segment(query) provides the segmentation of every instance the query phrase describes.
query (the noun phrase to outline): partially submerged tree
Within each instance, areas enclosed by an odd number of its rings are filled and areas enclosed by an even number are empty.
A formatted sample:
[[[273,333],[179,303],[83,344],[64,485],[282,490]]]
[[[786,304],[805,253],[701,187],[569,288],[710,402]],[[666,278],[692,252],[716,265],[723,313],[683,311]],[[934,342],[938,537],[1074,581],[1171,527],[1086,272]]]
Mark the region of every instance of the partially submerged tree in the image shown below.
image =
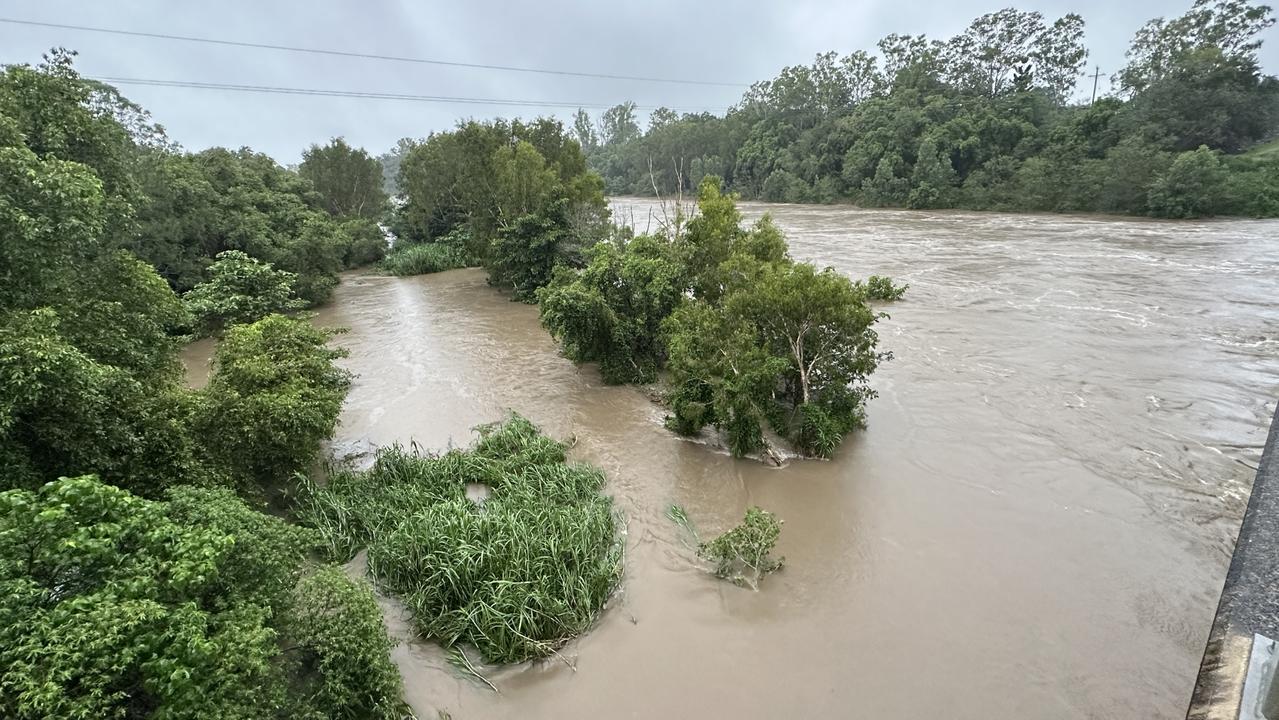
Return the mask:
[[[317,456],[321,442],[332,435],[352,376],[332,363],[346,353],[325,346],[335,332],[314,327],[307,321],[272,314],[252,324],[231,326],[215,351],[211,379],[201,394],[202,401],[195,422],[197,436],[212,462],[222,468],[246,490],[255,493],[270,490],[291,479],[294,473],[305,470]]]
[[[883,356],[876,352],[875,315],[865,304],[863,294],[845,277],[829,269],[819,272],[809,264],[766,264],[735,258],[741,282],[730,289],[718,306],[692,300],[673,315],[667,326],[673,387],[673,427],[688,432],[710,423],[727,431],[734,454],[745,454],[764,447],[762,427],[766,420],[805,452],[828,457],[841,435],[864,424],[863,402],[873,394],[866,382]]]
[[[672,505],[667,509],[667,517],[699,540],[696,548],[698,557],[713,563],[711,572],[718,577],[740,586],[745,586],[757,591],[763,577],[782,568],[786,560],[782,557],[774,558],[771,554],[780,535],[782,522],[771,513],[754,506],[747,509],[743,522],[710,541],[701,543],[696,530],[683,507]]]
[[[541,323],[562,345],[565,356],[576,362],[598,362],[606,383],[650,382],[666,356],[660,335],[661,323],[677,305],[686,287],[686,272],[670,243],[654,236],[642,236],[632,239],[620,234],[611,240],[599,243],[589,250],[589,262],[579,273],[564,267],[556,272],[551,282],[537,293]]]

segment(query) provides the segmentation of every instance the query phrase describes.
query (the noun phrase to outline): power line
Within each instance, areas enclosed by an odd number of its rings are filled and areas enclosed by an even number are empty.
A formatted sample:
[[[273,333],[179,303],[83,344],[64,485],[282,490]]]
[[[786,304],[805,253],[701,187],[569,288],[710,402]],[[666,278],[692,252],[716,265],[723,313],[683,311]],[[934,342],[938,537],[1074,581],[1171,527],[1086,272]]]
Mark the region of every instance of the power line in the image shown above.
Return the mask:
[[[412,101],[421,102],[527,107],[541,107],[607,109],[610,105],[601,103],[577,103],[520,99],[478,98],[361,91],[282,87],[241,84],[102,76],[85,76],[90,79],[106,83],[161,87],[220,90],[256,93]],[[720,110],[724,108],[669,108],[678,111],[709,110]],[[658,106],[636,106],[637,109],[652,110]]]
[[[135,31],[5,18],[0,18],[0,23],[4,23],[149,38],[314,54],[455,67],[614,80],[744,88],[747,84],[684,79],[621,75],[462,62],[415,58],[344,51],[279,45]]]

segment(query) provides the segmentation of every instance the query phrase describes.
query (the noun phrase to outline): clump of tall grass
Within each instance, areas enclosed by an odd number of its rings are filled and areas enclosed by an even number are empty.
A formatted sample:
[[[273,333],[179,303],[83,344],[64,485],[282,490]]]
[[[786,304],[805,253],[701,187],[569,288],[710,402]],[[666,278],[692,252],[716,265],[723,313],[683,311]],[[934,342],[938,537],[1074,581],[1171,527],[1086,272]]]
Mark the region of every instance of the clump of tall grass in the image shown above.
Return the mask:
[[[318,530],[333,560],[345,560],[367,547],[370,573],[379,586],[398,596],[411,611],[417,631],[447,647],[472,644],[489,663],[510,663],[550,655],[566,642],[590,627],[621,579],[623,548],[611,499],[601,494],[605,476],[593,466],[567,463],[564,445],[543,435],[534,424],[515,414],[504,422],[480,427],[478,440],[470,450],[452,450],[441,455],[422,454],[397,446],[380,450],[371,470],[334,473],[325,487],[305,486],[298,509],[299,519]],[[485,484],[492,492],[481,505],[465,496],[469,483]]]
[[[379,265],[382,270],[394,275],[405,276],[432,273],[467,267],[472,265],[464,249],[449,244],[434,242],[411,245],[396,248],[385,257]]]

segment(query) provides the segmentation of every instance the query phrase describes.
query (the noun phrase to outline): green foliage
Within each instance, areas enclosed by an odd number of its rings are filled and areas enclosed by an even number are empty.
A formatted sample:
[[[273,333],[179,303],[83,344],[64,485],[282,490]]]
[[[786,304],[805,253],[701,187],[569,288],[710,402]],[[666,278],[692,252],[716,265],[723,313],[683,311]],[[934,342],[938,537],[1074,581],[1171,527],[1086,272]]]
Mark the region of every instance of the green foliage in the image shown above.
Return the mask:
[[[367,254],[368,227],[335,220],[319,207],[322,200],[308,181],[278,165],[272,158],[244,149],[237,151],[216,148],[190,155],[150,153],[141,160],[138,178],[148,198],[138,209],[139,233],[127,246],[141,258],[153,264],[175,289],[186,292],[207,278],[206,269],[221,251],[238,250],[281,271],[295,273],[294,293],[311,305],[325,301],[337,283],[337,273]]]
[[[1229,163],[1226,206],[1222,214],[1233,214],[1257,217],[1279,217],[1279,162],[1275,162],[1274,154],[1263,149],[1259,152],[1227,159]]]
[[[672,399],[676,428],[687,432],[703,419],[726,431],[732,452],[740,456],[763,446],[762,422],[785,416],[775,412],[774,403],[791,410],[820,406],[832,418],[823,434],[843,434],[864,423],[863,402],[873,395],[866,382],[883,356],[874,350],[878,338],[871,327],[877,318],[864,303],[863,293],[844,277],[831,270],[819,272],[809,264],[743,264],[742,283],[730,289],[718,307],[698,302],[684,304],[666,324],[672,384],[677,390]],[[770,422],[779,433],[792,439],[801,451],[824,456],[834,449],[825,441],[812,443],[813,433],[802,432],[803,424]]]
[[[677,259],[674,247],[661,237],[646,236],[630,239],[620,235],[611,241],[601,243],[590,249],[588,265],[578,273],[562,266],[549,284],[537,293],[541,322],[562,345],[564,355],[575,362],[598,362],[606,383],[651,382],[664,357],[664,348],[660,338],[660,325],[679,301],[685,286],[685,270]]]
[[[0,325],[0,459],[6,468],[0,489],[17,487],[32,488],[60,475],[97,472],[110,481],[148,495],[157,495],[163,487],[181,479],[194,482],[207,475],[197,464],[194,444],[187,432],[192,405],[171,379],[157,379],[154,386],[122,368],[95,360],[74,344],[63,330],[60,314],[47,308],[26,314],[12,313]]]
[[[864,284],[859,283],[855,284],[864,294],[867,299],[883,301],[893,301],[900,300],[905,294],[909,284],[895,285],[890,277],[874,275],[868,277]]]
[[[443,242],[427,242],[429,243],[412,244],[394,249],[380,264],[380,268],[389,273],[399,276],[406,276],[432,273],[472,266],[465,249]]]
[[[210,382],[201,393],[202,402],[195,422],[196,432],[211,460],[247,489],[274,488],[308,466],[317,456],[321,442],[331,436],[352,376],[332,363],[346,352],[327,348],[326,343],[336,332],[314,327],[307,321],[272,314],[254,323],[230,327],[216,350]]]
[[[382,260],[387,253],[388,243],[386,234],[381,226],[373,220],[361,217],[350,217],[341,221],[339,229],[343,236],[344,253],[341,264],[345,268],[356,268],[374,264]]]
[[[388,198],[383,189],[382,165],[362,149],[351,148],[341,137],[332,139],[326,146],[312,145],[302,153],[302,161],[298,168],[298,174],[310,183],[320,195],[324,209],[331,215],[344,218],[357,217],[372,220],[381,217],[386,211]]]
[[[1154,182],[1149,192],[1149,203],[1152,214],[1165,217],[1180,218],[1189,218],[1215,215],[1222,205],[1227,177],[1217,156],[1204,145],[1197,150],[1177,156],[1168,171]]]
[[[401,698],[401,678],[389,655],[393,645],[385,633],[381,611],[370,587],[364,582],[353,580],[336,567],[326,567],[301,580],[295,588],[281,633],[299,655],[294,657],[301,670],[302,682],[295,687],[311,714],[298,713],[293,717],[313,717],[317,720],[333,718],[399,720],[411,715]]]
[[[401,164],[400,181],[406,202],[396,212],[392,225],[401,243],[421,243],[436,240],[464,226],[469,239],[467,253],[487,267],[492,284],[511,288],[518,299],[530,301],[537,289],[548,282],[556,264],[581,265],[583,251],[605,233],[607,214],[601,179],[587,171],[582,149],[557,120],[540,118],[530,123],[500,120],[489,123],[466,122],[452,132],[435,134],[410,149]]]
[[[771,558],[771,553],[780,534],[782,522],[772,514],[757,507],[750,507],[742,523],[711,541],[699,544],[698,555],[714,564],[714,573],[717,577],[757,590],[762,577],[784,567],[784,558]]]
[[[50,113],[68,113],[63,119],[42,118],[27,95],[5,97],[20,106],[19,120],[0,114],[0,287],[0,458],[8,469],[0,487],[35,487],[58,476],[97,472],[110,480],[152,495],[178,478],[202,481],[208,474],[196,464],[193,445],[185,430],[191,407],[180,390],[174,331],[187,321],[180,301],[150,267],[111,245],[112,222],[106,216],[124,196],[124,179],[119,178],[121,196],[103,197],[104,182],[89,165],[56,157],[60,152],[115,172],[115,148],[90,146],[110,139],[93,113],[75,103],[86,102],[68,65],[42,71],[10,67],[0,82],[1,94],[37,88],[69,93],[74,106],[51,105]],[[56,122],[83,123],[83,138],[61,138]]]
[[[519,216],[510,226],[502,228],[492,242],[486,261],[490,284],[511,288],[514,299],[526,302],[534,302],[537,291],[549,282],[556,266],[562,263],[563,251],[560,246],[565,242],[568,231],[565,201],[557,201],[543,210]]]
[[[101,196],[96,202],[103,210],[99,232],[109,246],[123,243],[132,230],[133,209],[139,198],[138,188],[130,172],[131,161],[138,151],[138,137],[118,121],[116,110],[121,107],[120,98],[111,89],[82,79],[71,66],[75,54],[59,48],[46,55],[43,63],[34,67],[16,64],[4,66],[0,73],[0,115],[12,122],[13,143],[17,144],[17,136],[41,161],[58,160],[83,166],[83,170],[98,179]],[[158,129],[140,122],[135,129],[147,134]],[[78,199],[72,195],[63,200],[74,204]]]
[[[333,707],[395,706],[399,695],[398,683],[372,669],[390,665],[385,653],[367,652],[351,660],[365,665],[339,684],[326,681],[336,673],[289,663],[279,644],[283,628],[305,627],[304,618],[293,619],[293,589],[301,574],[301,563],[313,540],[310,533],[249,509],[230,492],[187,488],[175,492],[167,503],[144,500],[87,476],[50,482],[37,492],[11,491],[0,495],[0,714],[10,718],[83,717],[263,718],[330,715],[299,689],[313,686],[318,671]],[[352,617],[350,607],[332,606],[327,610],[347,649],[388,647],[385,630],[364,611]]]
[[[7,718],[402,717],[398,678],[387,656],[389,643],[371,594],[325,571],[297,586],[316,536],[250,509],[230,491],[207,486],[275,482],[310,461],[335,422],[349,378],[331,363],[338,354],[322,347],[329,334],[277,315],[233,328],[219,351],[217,370],[208,388],[197,393],[183,387],[175,347],[191,319],[170,285],[184,288],[202,327],[254,320],[266,313],[296,307],[293,291],[315,303],[332,288],[340,265],[371,254],[367,220],[334,223],[313,205],[316,199],[305,180],[248,151],[179,155],[144,112],[110,88],[78,77],[60,51],[39,68],[9,66],[0,78],[0,465],[0,596],[0,715]],[[199,284],[212,254],[234,248],[213,265],[209,283]]]
[[[1263,74],[1258,64],[1259,33],[1274,24],[1271,8],[1244,0],[1195,0],[1192,8],[1179,18],[1152,20],[1133,40],[1128,66],[1120,75],[1122,97],[1101,97],[1086,105],[1071,102],[1086,56],[1083,19],[1073,13],[1053,20],[1035,12],[1007,8],[976,18],[962,33],[947,39],[891,35],[879,42],[879,57],[861,50],[846,56],[822,53],[809,65],[786,67],[773,79],[754,84],[726,115],[661,113],[643,134],[623,123],[630,105],[606,112],[613,131],[588,156],[610,192],[674,196],[691,192],[707,174],[724,178],[723,192],[778,202],[852,202],[863,206],[1113,212],[1168,215],[1181,209],[1149,206],[1149,191],[1177,155],[1203,146],[1232,155],[1279,132],[1279,79]],[[1231,189],[1216,211],[1257,215],[1274,214],[1266,198],[1279,192],[1272,176],[1246,164],[1225,163],[1225,173],[1248,172],[1250,182],[1265,184],[1255,193],[1241,180],[1227,179]]]
[[[184,302],[196,325],[197,333],[202,336],[212,334],[230,325],[252,323],[268,315],[302,309],[304,303],[293,296],[294,274],[273,269],[269,264],[253,259],[243,252],[231,250],[220,253],[208,272],[209,279],[199,284],[184,295]]]
[[[668,318],[663,327],[669,352],[668,368],[673,391],[669,398],[673,416],[668,418],[667,425],[680,434],[694,435],[707,425],[713,425],[726,433],[730,450],[737,456],[749,454],[764,447],[763,429],[779,378],[787,372],[788,364],[784,357],[777,356],[761,345],[753,327],[744,319],[702,301],[686,301]]]
[[[1128,92],[1139,93],[1177,70],[1186,57],[1206,49],[1215,49],[1232,59],[1246,62],[1254,61],[1261,42],[1254,37],[1275,23],[1269,5],[1254,5],[1247,0],[1195,0],[1191,10],[1172,20],[1157,18],[1149,22],[1138,31],[1127,54],[1129,63],[1119,74],[1121,85]]]
[[[410,608],[418,631],[447,647],[473,644],[488,662],[511,663],[548,655],[591,625],[620,580],[622,546],[611,501],[600,493],[605,478],[593,467],[565,463],[565,446],[544,436],[527,420],[513,415],[507,422],[482,427],[471,450],[454,450],[442,455],[417,455],[396,447],[380,450],[372,470],[336,473],[324,488],[309,487],[298,510],[299,518],[319,531],[331,556],[342,559],[367,546],[370,573],[381,586],[394,593]],[[492,492],[481,504],[467,498],[467,487],[480,484]]]

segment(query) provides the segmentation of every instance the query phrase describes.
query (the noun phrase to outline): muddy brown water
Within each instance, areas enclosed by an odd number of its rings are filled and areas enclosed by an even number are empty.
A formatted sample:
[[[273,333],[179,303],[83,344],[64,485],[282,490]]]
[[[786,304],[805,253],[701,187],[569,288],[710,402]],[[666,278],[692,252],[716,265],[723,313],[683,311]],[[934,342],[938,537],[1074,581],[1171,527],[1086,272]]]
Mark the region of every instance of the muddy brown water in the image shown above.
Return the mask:
[[[573,367],[537,323],[536,308],[510,302],[473,269],[412,278],[348,275],[318,321],[351,329],[336,341],[352,353],[344,364],[357,374],[334,444],[338,452],[411,439],[431,449],[470,442],[470,427],[518,410],[557,436],[578,438],[574,456],[601,466],[628,526],[624,585],[594,630],[566,647],[563,658],[488,672],[500,695],[457,673],[433,644],[412,639],[403,617],[387,604],[408,699],[422,718],[446,709],[454,718],[1175,718],[1184,714],[1279,383],[1279,223],[1248,221],[1169,222],[1093,217],[903,212],[744,203],[748,220],[769,210],[788,235],[793,255],[858,277],[885,273],[912,285],[880,328],[882,346],[897,355],[875,375],[868,430],[851,436],[832,461],[799,461],[777,470],[680,439],[661,428],[661,410],[636,388],[604,386],[594,369]],[[678,502],[706,533],[724,529],[757,503],[786,520],[779,548],[788,564],[756,593],[722,583],[702,572],[664,511]],[[660,217],[649,200],[616,199],[616,216],[643,229]],[[208,347],[185,356],[200,374]]]

